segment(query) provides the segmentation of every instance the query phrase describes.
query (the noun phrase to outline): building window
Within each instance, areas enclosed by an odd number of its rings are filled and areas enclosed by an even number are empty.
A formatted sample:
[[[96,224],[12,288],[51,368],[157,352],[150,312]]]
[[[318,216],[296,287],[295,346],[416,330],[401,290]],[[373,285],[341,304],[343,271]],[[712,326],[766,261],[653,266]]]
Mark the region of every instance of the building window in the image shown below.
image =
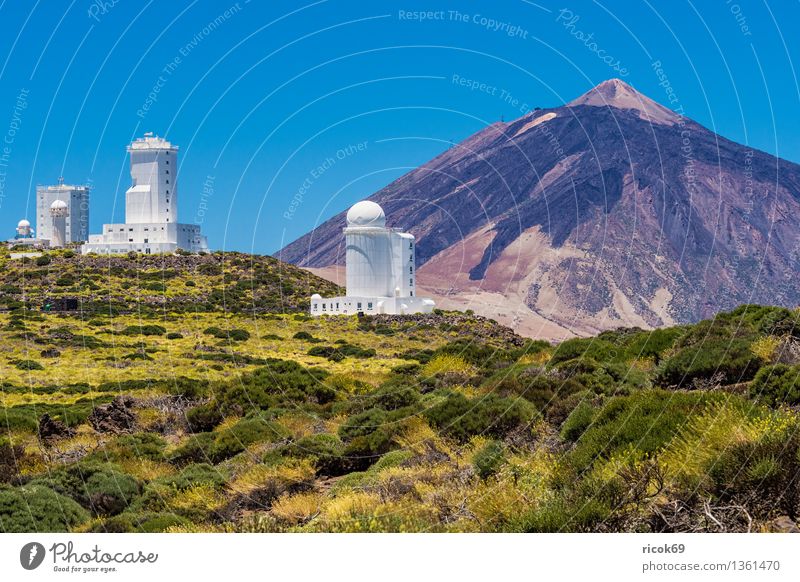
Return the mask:
[[[169,184],[169,180],[166,180],[166,184]]]
[[[169,164],[169,160],[166,160],[165,164],[166,163],[168,166]]]
[[[409,245],[409,250],[413,250],[413,242],[410,242]]]
[[[317,304],[313,304],[312,307],[312,309],[316,311],[318,306]]]
[[[413,273],[413,266],[409,266],[409,272],[410,274]]]
[[[411,279],[409,279],[409,285],[412,286],[413,286],[413,278]]]
[[[357,304],[357,309],[362,309],[362,304],[363,303],[359,302]]]
[[[337,301],[336,306],[336,310],[340,309],[339,308],[339,304]]]
[[[410,291],[409,295],[413,297],[413,291]]]
[[[372,310],[373,308],[373,304],[372,302],[368,302],[368,310]]]
[[[322,305],[322,310],[325,311],[326,309],[326,305],[324,302]]]
[[[166,175],[169,175],[169,170],[165,170]]]

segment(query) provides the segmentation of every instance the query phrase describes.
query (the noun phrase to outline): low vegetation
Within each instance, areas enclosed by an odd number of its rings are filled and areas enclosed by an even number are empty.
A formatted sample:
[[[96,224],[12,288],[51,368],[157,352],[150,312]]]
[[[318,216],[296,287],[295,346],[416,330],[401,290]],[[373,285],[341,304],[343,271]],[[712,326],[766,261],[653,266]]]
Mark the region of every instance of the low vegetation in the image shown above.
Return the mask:
[[[280,269],[270,261],[239,255],[176,258],[196,261],[191,270],[168,261],[155,276],[155,258],[79,260],[50,253],[51,262],[15,264],[6,271],[2,297],[8,310],[0,315],[0,531],[212,532],[533,531],[787,531],[800,519],[800,344],[799,311],[748,305],[697,324],[659,330],[621,329],[553,345],[524,339],[489,320],[469,314],[443,313],[415,317],[317,318],[271,306],[280,298],[258,300],[261,285],[271,285],[269,293],[296,293],[299,310],[303,281],[280,279]],[[56,290],[68,273],[84,306],[97,299],[98,309],[46,312],[35,302]],[[237,289],[235,305],[213,298],[222,285]],[[124,307],[138,295],[150,297],[142,311]],[[132,273],[152,287],[121,288]],[[18,292],[31,281],[38,281],[23,303]]]

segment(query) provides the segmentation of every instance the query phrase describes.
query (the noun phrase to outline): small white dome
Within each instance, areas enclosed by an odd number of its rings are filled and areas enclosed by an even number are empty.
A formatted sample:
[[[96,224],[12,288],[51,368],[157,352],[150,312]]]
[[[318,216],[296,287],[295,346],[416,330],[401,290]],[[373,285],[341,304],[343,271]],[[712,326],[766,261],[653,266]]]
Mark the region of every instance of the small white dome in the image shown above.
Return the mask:
[[[26,228],[31,226],[31,224],[27,219],[23,219],[18,222],[17,228]]]
[[[347,214],[347,220],[348,226],[362,226],[385,227],[386,221],[385,215],[383,209],[376,203],[368,200],[364,200],[357,203],[351,207]]]
[[[322,299],[321,295],[317,293],[316,293],[311,296],[311,299],[315,300],[318,299]]]
[[[57,209],[67,209],[68,207],[66,203],[66,202],[57,199],[52,203],[50,208],[54,210]]]

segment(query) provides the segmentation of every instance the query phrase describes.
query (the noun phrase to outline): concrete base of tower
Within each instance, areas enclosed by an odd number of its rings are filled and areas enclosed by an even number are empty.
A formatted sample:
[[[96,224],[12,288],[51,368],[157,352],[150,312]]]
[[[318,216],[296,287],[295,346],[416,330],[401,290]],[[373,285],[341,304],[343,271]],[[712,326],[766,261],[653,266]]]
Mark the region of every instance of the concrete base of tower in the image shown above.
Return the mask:
[[[433,299],[409,296],[405,297],[367,297],[345,296],[329,298],[323,298],[317,294],[311,297],[310,315],[314,316],[329,315],[356,315],[360,313],[368,315],[375,314],[394,314],[398,315],[422,313],[431,313],[435,306]]]

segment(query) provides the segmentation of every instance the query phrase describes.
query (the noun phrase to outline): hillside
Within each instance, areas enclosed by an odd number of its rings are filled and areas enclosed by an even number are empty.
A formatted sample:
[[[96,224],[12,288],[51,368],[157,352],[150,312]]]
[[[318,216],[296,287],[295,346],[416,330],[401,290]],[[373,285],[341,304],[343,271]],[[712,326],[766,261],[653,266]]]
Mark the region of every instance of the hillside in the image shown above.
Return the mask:
[[[50,252],[38,259],[12,260],[4,249],[0,253],[0,309],[25,307],[37,311],[50,304],[50,310],[57,310],[73,299],[73,307],[84,313],[101,313],[230,312],[236,313],[307,312],[310,295],[314,292],[335,295],[340,291],[338,287],[303,270],[269,257],[231,252],[200,255],[179,254],[171,255],[106,256],[80,255],[70,250]]]
[[[369,197],[383,207],[391,224],[417,236],[418,283],[443,305],[475,309],[534,337],[590,334],[620,326],[654,327],[693,322],[744,303],[777,303],[792,308],[800,302],[798,245],[800,241],[800,166],[728,140],[664,107],[619,80],[608,80],[563,107],[538,109],[514,121],[489,126]],[[343,262],[343,212],[275,254],[282,260],[320,272]]]
[[[301,313],[286,313],[277,297],[263,297],[257,311],[242,297],[242,311],[210,300],[225,276],[237,274],[240,280],[293,271],[275,262],[244,255],[210,257],[153,257],[113,261],[123,274],[102,278],[100,259],[55,258],[40,281],[58,280],[69,272],[104,289],[85,296],[87,306],[110,296],[119,309],[61,313],[22,309],[18,303],[0,317],[0,531],[261,531],[794,531],[800,510],[800,391],[799,311],[746,305],[711,321],[653,331],[625,328],[556,345],[524,339],[501,325],[471,313],[312,319]],[[204,300],[172,304],[165,310],[149,293],[140,311],[127,284],[162,264],[177,273],[166,281],[168,295],[194,281]],[[14,300],[37,302],[44,285]],[[224,274],[200,272],[204,265],[219,266]],[[196,267],[191,275],[182,272],[185,260]],[[295,280],[298,297],[308,278]]]

